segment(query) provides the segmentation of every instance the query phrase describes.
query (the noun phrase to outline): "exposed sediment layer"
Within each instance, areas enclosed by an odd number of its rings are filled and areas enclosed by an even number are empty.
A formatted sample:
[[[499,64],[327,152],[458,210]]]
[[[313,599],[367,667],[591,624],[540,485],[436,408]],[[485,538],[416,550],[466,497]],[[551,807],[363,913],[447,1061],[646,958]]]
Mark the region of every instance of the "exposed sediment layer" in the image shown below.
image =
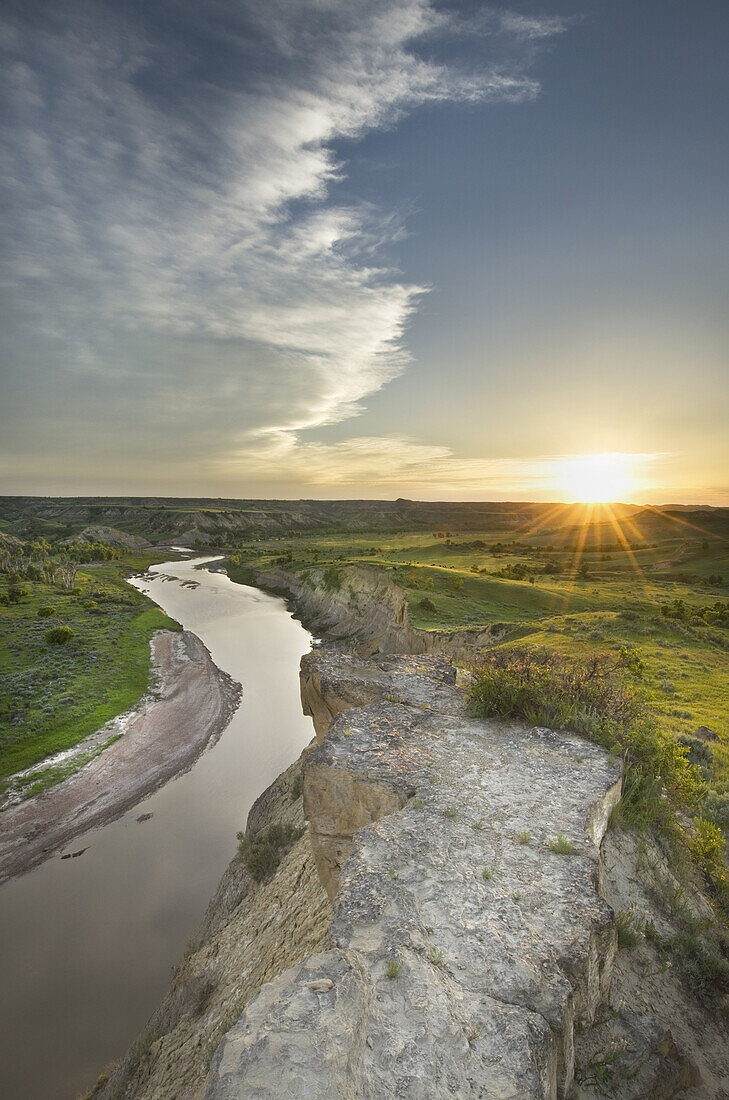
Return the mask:
[[[599,844],[620,791],[620,767],[603,750],[573,735],[467,718],[452,669],[443,660],[405,656],[365,660],[320,650],[304,660],[302,694],[324,740],[305,757],[304,812],[309,819],[312,847],[322,881],[334,900],[330,952],[311,957],[263,987],[219,1045],[205,1097],[209,1100],[255,1097],[545,1097],[565,1096],[572,1082],[574,1024],[589,1025],[608,988],[616,947],[615,916],[600,894]]]
[[[222,1036],[238,1020],[245,1005],[262,985],[310,954],[328,949],[331,904],[317,877],[307,834],[292,845],[270,882],[258,883],[252,878],[239,854],[233,859],[223,877],[200,926],[190,942],[181,965],[175,970],[169,991],[104,1088],[93,1093],[98,1100],[196,1100],[201,1095],[210,1063]],[[249,813],[246,831],[250,837],[275,824],[304,827],[300,782],[301,762],[297,761],[260,796]]]
[[[602,1093],[588,1064],[603,1057],[605,1035],[623,1045],[609,1087],[619,1100],[671,1097],[681,1089],[693,1100],[723,1097],[729,1082],[724,1031],[665,967],[647,965],[657,990],[645,997],[645,967],[628,980],[625,950],[613,968],[616,936],[613,910],[601,897],[604,878],[614,907],[632,906],[634,890],[615,892],[614,857],[604,877],[599,843],[619,787],[619,766],[582,738],[468,719],[449,659],[403,655],[433,653],[467,661],[494,632],[431,633],[410,627],[405,594],[379,570],[350,568],[336,593],[283,570],[263,575],[261,585],[292,595],[302,621],[358,653],[315,651],[301,661],[301,703],[314,720],[320,746],[305,755],[308,832],[293,848],[271,882],[249,891],[239,858],[233,861],[213,899],[199,937],[154,1021],[170,1006],[195,1003],[196,977],[214,959],[216,990],[204,1008],[190,1009],[172,1029],[153,1030],[142,1057],[136,1043],[113,1081],[115,1100],[305,1097],[368,1100],[386,1096],[556,1097],[568,1088],[575,1034],[583,1063],[575,1096],[591,1100]],[[253,831],[288,818],[290,798],[280,799],[298,764],[265,791],[248,816]],[[619,878],[645,875],[635,850],[622,851]],[[685,1057],[670,1036],[677,1017]],[[318,877],[335,897],[333,911]],[[207,1074],[217,1036],[222,1038]]]
[[[493,644],[503,631],[503,626],[498,624],[483,628],[448,631],[432,631],[415,628],[410,623],[406,594],[383,569],[366,565],[351,565],[343,568],[340,588],[327,589],[323,582],[321,570],[307,570],[308,576],[282,569],[270,570],[260,575],[257,582],[264,588],[289,595],[294,601],[298,615],[310,629],[324,632],[331,641],[343,640],[363,655],[378,653],[444,655],[463,661],[471,660],[487,645]]]
[[[117,818],[177,774],[188,769],[208,744],[217,739],[227,725],[240,699],[240,685],[215,665],[202,641],[190,632],[159,631],[152,639],[151,689],[135,708],[109,723],[100,734],[94,735],[94,743],[119,734],[118,739],[79,771],[34,798],[10,807],[3,812],[0,842],[0,882],[33,868],[83,833]]]

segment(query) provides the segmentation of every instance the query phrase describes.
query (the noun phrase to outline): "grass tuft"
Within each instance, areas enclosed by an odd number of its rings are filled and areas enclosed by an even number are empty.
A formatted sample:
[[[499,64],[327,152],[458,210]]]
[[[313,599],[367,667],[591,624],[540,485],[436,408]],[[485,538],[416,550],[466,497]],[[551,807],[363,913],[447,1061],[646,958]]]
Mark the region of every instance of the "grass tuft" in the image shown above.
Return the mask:
[[[565,835],[560,833],[557,837],[549,840],[549,850],[555,853],[564,855],[571,854],[574,850],[574,843],[568,839]]]

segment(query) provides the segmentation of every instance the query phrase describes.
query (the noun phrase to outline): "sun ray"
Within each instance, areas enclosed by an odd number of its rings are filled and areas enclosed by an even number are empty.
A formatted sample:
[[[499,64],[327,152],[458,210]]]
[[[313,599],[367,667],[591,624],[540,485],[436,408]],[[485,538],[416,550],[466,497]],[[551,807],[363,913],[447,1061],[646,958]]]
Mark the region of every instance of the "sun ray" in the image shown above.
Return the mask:
[[[690,531],[698,534],[705,538],[710,533],[703,528],[657,506],[653,505],[646,505],[643,510],[658,515],[663,519],[678,526],[685,527]],[[729,537],[722,535],[712,535],[712,537],[718,537],[721,541],[725,541],[729,542]]]
[[[644,572],[640,564],[637,559],[633,550],[623,531],[620,521],[615,515],[610,506],[608,505],[607,510],[610,522],[616,534],[618,540],[625,551],[631,566],[646,595],[653,600],[648,582]]]
[[[570,571],[567,580],[570,589],[565,595],[564,606],[566,610],[569,606],[570,599],[576,584],[576,578],[584,552],[584,548],[590,524],[591,517],[594,505],[589,502],[586,506],[585,520],[579,529],[578,540],[570,565]]]

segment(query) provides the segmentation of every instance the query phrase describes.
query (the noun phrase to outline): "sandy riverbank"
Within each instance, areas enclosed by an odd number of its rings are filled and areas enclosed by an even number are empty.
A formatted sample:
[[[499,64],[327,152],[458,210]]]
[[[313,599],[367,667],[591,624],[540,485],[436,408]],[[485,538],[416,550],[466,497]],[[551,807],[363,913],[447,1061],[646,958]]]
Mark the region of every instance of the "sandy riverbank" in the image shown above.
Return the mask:
[[[152,689],[135,708],[108,725],[106,736],[121,733],[120,738],[74,775],[36,797],[6,809],[0,817],[0,882],[33,868],[85,832],[117,818],[178,773],[188,770],[207,745],[217,740],[229,722],[240,700],[241,686],[214,664],[207,649],[197,636],[188,631],[177,632],[159,632],[152,641]]]

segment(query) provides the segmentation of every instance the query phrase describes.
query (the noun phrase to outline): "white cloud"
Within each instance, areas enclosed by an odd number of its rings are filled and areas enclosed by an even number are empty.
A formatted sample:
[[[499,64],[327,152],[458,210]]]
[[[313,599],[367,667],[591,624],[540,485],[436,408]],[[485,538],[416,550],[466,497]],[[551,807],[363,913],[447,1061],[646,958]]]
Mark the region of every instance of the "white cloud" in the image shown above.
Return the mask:
[[[418,55],[414,45],[422,35],[442,33],[456,20],[436,11],[427,0],[280,0],[152,5],[148,11],[82,0],[40,5],[27,17],[7,18],[2,30],[6,50],[3,190],[11,213],[3,280],[13,297],[11,347],[15,369],[47,372],[42,385],[59,416],[69,376],[73,401],[86,401],[90,386],[144,383],[147,399],[184,424],[191,393],[202,392],[196,412],[226,422],[218,446],[231,446],[230,402],[238,402],[240,433],[295,432],[335,422],[356,413],[362,401],[406,368],[403,333],[423,288],[406,283],[376,257],[399,230],[397,222],[365,205],[336,206],[330,199],[332,183],[346,171],[333,152],[333,142],[394,125],[404,113],[430,101],[524,100],[538,91],[517,61],[468,73]],[[526,41],[556,33],[562,27],[500,12],[498,25]],[[205,377],[190,384],[177,359],[180,341]]]
[[[277,484],[285,486],[287,494],[306,484],[325,490],[358,495],[369,487],[379,495],[455,493],[472,497],[495,496],[511,493],[536,499],[562,499],[561,495],[574,487],[575,473],[601,457],[578,455],[545,455],[528,458],[505,457],[492,459],[459,457],[449,447],[427,444],[405,437],[357,437],[330,444],[300,441],[292,432],[279,432],[251,442],[246,449],[216,465],[212,471],[217,483],[236,482],[245,477],[266,483],[274,491]],[[648,472],[670,456],[662,453],[624,454],[605,455],[621,486],[636,492],[646,487]]]

